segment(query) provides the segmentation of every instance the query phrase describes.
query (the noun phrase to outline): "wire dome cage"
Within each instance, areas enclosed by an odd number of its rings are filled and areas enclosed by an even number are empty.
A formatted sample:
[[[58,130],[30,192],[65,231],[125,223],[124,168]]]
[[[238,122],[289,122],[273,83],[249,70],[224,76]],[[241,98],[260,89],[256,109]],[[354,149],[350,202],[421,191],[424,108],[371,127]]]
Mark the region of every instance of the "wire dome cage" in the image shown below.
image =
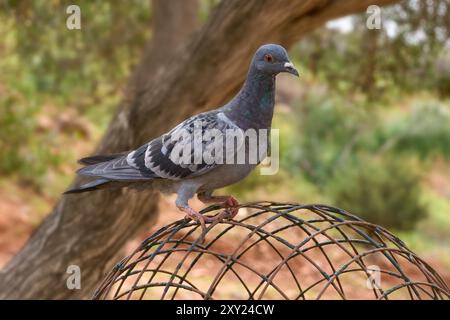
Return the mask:
[[[209,225],[203,240],[201,227],[198,223],[184,219],[163,227],[145,240],[132,254],[120,261],[106,277],[94,293],[94,299],[298,299],[450,299],[450,290],[439,274],[429,265],[406,247],[402,241],[385,229],[365,221],[345,211],[330,206],[259,202],[240,206],[239,220],[226,220],[214,225]],[[202,210],[204,214],[218,211],[217,205]]]

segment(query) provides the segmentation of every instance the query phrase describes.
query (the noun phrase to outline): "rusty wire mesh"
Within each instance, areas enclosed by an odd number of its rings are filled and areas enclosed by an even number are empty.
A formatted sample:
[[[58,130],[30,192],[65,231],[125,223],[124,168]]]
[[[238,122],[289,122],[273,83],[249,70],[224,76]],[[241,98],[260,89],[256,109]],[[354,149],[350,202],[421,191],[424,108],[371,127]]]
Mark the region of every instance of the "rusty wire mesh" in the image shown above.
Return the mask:
[[[148,238],[131,254],[115,266],[95,292],[93,299],[315,299],[449,299],[450,289],[437,272],[424,261],[408,249],[402,241],[384,228],[367,222],[340,209],[322,205],[308,205],[261,202],[243,205],[238,216],[240,220],[224,221],[214,226],[209,226],[204,243],[199,238],[201,231],[200,226],[195,222],[184,220],[177,221],[159,230]],[[211,206],[201,213],[213,212],[217,207]]]

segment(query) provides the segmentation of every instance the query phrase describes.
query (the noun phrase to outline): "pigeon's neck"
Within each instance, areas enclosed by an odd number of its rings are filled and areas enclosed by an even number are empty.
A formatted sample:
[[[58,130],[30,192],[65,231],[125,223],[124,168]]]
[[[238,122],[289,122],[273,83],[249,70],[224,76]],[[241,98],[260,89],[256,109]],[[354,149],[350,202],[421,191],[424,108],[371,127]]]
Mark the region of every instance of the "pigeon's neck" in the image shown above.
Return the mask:
[[[269,128],[272,121],[275,97],[275,75],[269,75],[266,73],[259,71],[256,67],[252,65],[247,76],[247,78],[243,86],[239,92],[229,104],[226,113],[229,118],[239,123],[241,127],[254,128]]]

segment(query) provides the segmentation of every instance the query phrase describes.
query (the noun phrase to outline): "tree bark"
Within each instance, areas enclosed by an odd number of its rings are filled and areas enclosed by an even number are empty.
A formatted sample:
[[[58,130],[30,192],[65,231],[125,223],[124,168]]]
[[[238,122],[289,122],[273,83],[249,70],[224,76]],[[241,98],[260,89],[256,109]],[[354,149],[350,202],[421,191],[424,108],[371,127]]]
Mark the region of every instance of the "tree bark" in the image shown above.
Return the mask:
[[[191,114],[220,106],[236,92],[244,79],[252,54],[261,44],[275,42],[288,47],[304,35],[331,19],[365,10],[369,4],[387,5],[397,0],[306,0],[302,1],[280,0],[227,0],[220,3],[201,30],[181,47],[170,61],[164,53],[159,62],[150,52],[159,49],[150,44],[140,66],[132,78],[125,98],[97,150],[98,154],[128,150],[139,145],[160,134]],[[124,190],[106,190],[73,196],[63,196],[53,211],[37,229],[23,249],[12,260],[0,274],[0,298],[47,298],[51,299],[72,298],[88,298],[103,276],[111,267],[125,241],[133,236],[140,227],[150,224],[157,211],[157,197],[155,192],[150,190],[140,192]],[[81,290],[68,290],[66,286],[67,267],[73,264],[81,267]],[[158,71],[154,72],[155,60]],[[74,183],[82,182],[79,177]]]

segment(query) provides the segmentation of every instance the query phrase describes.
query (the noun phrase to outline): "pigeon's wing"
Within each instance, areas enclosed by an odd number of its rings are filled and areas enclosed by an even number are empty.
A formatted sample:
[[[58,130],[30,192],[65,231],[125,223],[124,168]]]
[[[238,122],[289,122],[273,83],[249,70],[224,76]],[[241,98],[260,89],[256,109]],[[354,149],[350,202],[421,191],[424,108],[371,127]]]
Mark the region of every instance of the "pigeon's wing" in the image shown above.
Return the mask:
[[[224,113],[217,111],[211,111],[189,118],[167,133],[157,138],[126,155],[101,163],[87,166],[77,172],[82,175],[101,177],[113,180],[124,180],[128,181],[161,178],[176,180],[193,177],[204,174],[226,161],[226,135],[231,132],[236,138],[237,143],[233,149],[238,151],[242,144],[242,132]],[[222,140],[222,157],[215,155],[218,149],[215,144]],[[205,154],[212,155],[208,159]]]
[[[236,125],[223,113],[219,111],[213,111],[200,114],[190,118],[180,124],[169,132],[145,145],[139,149],[130,153],[127,157],[129,164],[141,170],[147,170],[158,177],[174,180],[189,178],[204,174],[226,161],[226,135],[235,135],[235,144],[231,151],[239,150],[243,143],[243,131]]]

